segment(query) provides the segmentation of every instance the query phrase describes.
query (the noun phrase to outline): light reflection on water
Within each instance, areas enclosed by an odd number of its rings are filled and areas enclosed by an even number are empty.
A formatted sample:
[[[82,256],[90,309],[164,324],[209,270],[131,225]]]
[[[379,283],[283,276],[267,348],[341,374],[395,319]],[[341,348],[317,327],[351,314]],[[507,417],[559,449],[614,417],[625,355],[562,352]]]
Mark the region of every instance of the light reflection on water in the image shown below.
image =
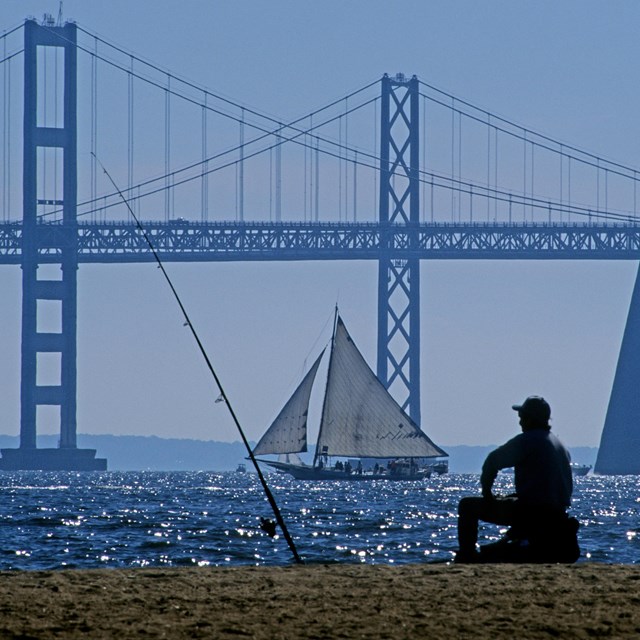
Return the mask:
[[[254,474],[176,473],[96,473],[84,474],[21,472],[0,474],[0,569],[29,569],[155,566],[189,566],[291,563],[291,554],[282,536],[271,540],[259,527],[259,517],[273,517],[261,488]],[[450,560],[456,548],[456,511],[459,498],[478,493],[478,475],[446,475],[419,482],[302,482],[274,473],[267,478],[299,551],[307,562],[399,563]],[[638,477],[577,477],[572,513],[581,520],[580,541],[584,561],[637,563],[640,556]],[[481,541],[497,539],[499,528],[490,525],[481,530]],[[498,478],[498,490],[512,491],[510,476]]]

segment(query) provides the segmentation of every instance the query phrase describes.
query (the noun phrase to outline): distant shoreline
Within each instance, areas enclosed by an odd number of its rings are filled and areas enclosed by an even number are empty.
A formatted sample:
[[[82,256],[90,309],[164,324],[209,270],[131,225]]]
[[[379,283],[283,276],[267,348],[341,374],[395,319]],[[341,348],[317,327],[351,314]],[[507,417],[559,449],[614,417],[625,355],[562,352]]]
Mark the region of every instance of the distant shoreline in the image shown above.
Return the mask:
[[[575,565],[399,565],[327,564],[279,567],[171,568],[30,572],[2,572],[0,583],[1,600],[0,637],[71,638],[99,637],[106,639],[141,637],[194,638],[399,638],[473,639],[587,637],[637,638],[640,627],[640,596],[636,593],[640,578],[640,566],[579,563]]]
[[[97,449],[98,457],[107,458],[109,471],[234,471],[239,463],[246,462],[246,450],[241,442],[221,442],[213,440],[200,440],[184,438],[162,438],[158,436],[130,436],[78,434],[78,447]],[[479,473],[486,454],[496,445],[479,446],[457,445],[443,448],[449,453],[449,469],[451,473]],[[594,465],[597,454],[597,447],[572,447],[571,451],[573,460],[581,464]],[[0,435],[0,448],[16,448],[20,441],[17,436]],[[56,447],[58,438],[54,436],[38,436],[38,447]]]

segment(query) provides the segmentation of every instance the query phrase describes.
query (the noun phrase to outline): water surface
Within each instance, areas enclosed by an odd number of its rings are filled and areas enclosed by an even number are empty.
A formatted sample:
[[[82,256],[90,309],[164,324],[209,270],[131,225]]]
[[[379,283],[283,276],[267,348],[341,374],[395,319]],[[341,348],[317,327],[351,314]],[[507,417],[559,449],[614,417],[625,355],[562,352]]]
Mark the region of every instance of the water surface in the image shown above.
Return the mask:
[[[0,472],[0,570],[115,567],[239,565],[278,565],[291,563],[291,553],[283,537],[270,538],[259,527],[259,517],[273,517],[255,474],[196,472],[122,472],[86,473]],[[303,482],[278,473],[266,476],[301,556],[308,562],[400,563],[450,560],[456,548],[456,509],[460,497],[478,494],[478,476],[450,474],[419,482]],[[640,560],[638,476],[611,477],[589,476],[577,479],[572,512],[581,522],[580,541],[584,561],[636,563]],[[490,525],[481,529],[481,541],[496,540],[501,529]],[[498,488],[508,493],[512,477],[499,477]]]

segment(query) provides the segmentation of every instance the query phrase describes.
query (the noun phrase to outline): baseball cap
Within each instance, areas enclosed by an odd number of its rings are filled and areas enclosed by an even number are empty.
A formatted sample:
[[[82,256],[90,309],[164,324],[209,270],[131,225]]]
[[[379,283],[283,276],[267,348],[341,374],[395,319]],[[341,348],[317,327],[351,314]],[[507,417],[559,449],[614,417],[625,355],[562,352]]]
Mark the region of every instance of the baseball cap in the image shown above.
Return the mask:
[[[544,398],[537,396],[528,396],[522,404],[517,404],[512,406],[512,409],[533,419],[540,421],[547,421],[550,419],[551,411],[550,406]]]

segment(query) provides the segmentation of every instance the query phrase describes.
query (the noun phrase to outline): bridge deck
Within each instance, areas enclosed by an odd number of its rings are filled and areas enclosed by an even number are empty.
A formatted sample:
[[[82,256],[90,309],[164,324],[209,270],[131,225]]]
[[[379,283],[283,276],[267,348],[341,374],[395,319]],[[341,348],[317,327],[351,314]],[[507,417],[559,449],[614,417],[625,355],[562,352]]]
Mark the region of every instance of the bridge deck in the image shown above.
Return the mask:
[[[219,222],[211,223],[178,222],[151,222],[145,223],[145,230],[163,260],[185,262],[277,260],[348,260],[377,259],[385,248],[398,258],[441,259],[576,259],[640,260],[640,224],[492,224],[488,223],[462,224],[447,223],[385,226],[377,223],[294,223]],[[69,242],[70,234],[77,234],[79,263],[134,263],[154,260],[144,237],[134,223],[78,223],[76,230],[58,223],[38,224],[39,261],[58,261],[61,248]],[[0,264],[17,264],[21,263],[22,223],[0,223]]]

